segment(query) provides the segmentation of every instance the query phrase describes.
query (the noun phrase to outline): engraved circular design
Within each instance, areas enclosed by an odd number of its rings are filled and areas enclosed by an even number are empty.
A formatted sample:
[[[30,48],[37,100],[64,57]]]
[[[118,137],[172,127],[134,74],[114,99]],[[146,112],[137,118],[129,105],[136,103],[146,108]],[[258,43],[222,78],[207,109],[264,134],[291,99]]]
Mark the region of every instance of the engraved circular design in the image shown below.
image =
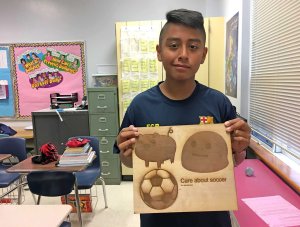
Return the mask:
[[[174,176],[169,172],[165,170],[161,169],[154,169],[145,174],[140,184],[140,193],[141,197],[145,204],[151,208],[158,210],[166,209],[172,205],[175,201],[177,197],[178,191],[178,185],[176,180]]]
[[[228,159],[228,150],[227,145],[223,137],[219,134],[215,132],[207,131],[201,131],[203,132],[198,132],[189,137],[184,145],[181,158],[182,166],[187,170],[200,173],[204,173],[215,172],[223,169],[229,164]]]

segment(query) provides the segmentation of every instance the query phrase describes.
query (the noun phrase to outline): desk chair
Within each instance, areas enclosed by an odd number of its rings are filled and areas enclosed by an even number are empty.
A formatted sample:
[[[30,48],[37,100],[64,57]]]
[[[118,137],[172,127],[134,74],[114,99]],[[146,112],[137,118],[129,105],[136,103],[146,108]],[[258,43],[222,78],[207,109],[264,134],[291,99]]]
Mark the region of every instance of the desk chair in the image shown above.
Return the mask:
[[[75,178],[74,174],[70,172],[58,171],[38,171],[36,172],[32,172],[27,175],[27,180],[29,189],[33,194],[38,195],[37,205],[41,204],[40,203],[41,196],[53,197],[60,196],[65,196],[66,205],[68,202],[68,197],[67,195],[71,193],[74,187],[75,182]],[[71,222],[64,221],[60,227],[64,227],[71,226]]]
[[[5,165],[0,163],[0,188],[5,189],[3,188],[8,188],[8,190],[0,195],[0,199],[6,197],[4,196],[8,195],[15,190],[18,189],[18,204],[22,203],[21,202],[22,176],[18,173],[10,173],[6,172],[6,169],[10,167],[10,165]],[[18,161],[22,161],[26,159],[27,158],[26,151],[26,143],[24,138],[10,137],[2,137],[4,138],[0,138],[0,154],[10,154],[18,159]],[[19,182],[14,186],[12,186],[18,179]],[[13,187],[9,188],[11,186]]]
[[[90,144],[96,154],[96,158],[93,161],[91,165],[87,167],[84,171],[76,172],[75,175],[77,180],[78,190],[82,190],[89,189],[91,190],[92,187],[95,183],[98,178],[101,182],[103,191],[105,206],[106,209],[107,207],[107,200],[106,195],[105,182],[103,178],[101,176],[100,155],[99,148],[99,141],[97,137],[87,136],[78,136],[72,138],[84,138],[90,140]]]

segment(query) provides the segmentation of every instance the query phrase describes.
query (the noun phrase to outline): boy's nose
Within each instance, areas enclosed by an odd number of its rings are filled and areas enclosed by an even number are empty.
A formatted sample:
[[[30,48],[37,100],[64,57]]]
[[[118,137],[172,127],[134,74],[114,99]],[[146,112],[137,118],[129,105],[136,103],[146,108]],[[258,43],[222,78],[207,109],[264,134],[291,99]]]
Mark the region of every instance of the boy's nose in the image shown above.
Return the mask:
[[[179,60],[187,60],[188,56],[188,52],[186,47],[182,47],[180,50],[179,55],[178,59],[179,57]]]

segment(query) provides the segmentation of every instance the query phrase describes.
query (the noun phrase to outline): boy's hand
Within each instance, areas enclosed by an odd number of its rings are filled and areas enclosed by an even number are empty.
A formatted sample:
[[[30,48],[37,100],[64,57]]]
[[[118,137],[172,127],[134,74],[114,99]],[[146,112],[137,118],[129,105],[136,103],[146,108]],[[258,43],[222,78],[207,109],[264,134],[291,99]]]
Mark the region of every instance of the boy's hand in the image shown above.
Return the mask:
[[[132,155],[133,147],[136,142],[136,139],[139,135],[138,129],[132,125],[130,125],[130,126],[121,130],[117,138],[117,145],[120,151],[120,156],[122,163],[129,167],[132,167]]]
[[[239,163],[245,158],[245,154],[244,150],[249,146],[251,135],[251,129],[247,123],[243,120],[239,118],[235,118],[235,119],[227,121],[224,123],[227,132],[231,133],[232,149],[233,153],[235,154],[235,158],[238,163]]]

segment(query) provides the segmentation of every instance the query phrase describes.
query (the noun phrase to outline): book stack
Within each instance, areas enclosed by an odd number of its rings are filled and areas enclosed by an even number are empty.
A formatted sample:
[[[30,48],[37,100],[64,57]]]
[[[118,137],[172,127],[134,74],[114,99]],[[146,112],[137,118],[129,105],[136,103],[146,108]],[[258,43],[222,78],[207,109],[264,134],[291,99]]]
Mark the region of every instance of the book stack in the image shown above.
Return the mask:
[[[92,148],[89,143],[88,143],[81,147],[66,147],[65,151],[64,152],[61,156],[59,161],[58,166],[77,166],[90,164],[93,160],[95,156],[95,151],[92,150]]]

